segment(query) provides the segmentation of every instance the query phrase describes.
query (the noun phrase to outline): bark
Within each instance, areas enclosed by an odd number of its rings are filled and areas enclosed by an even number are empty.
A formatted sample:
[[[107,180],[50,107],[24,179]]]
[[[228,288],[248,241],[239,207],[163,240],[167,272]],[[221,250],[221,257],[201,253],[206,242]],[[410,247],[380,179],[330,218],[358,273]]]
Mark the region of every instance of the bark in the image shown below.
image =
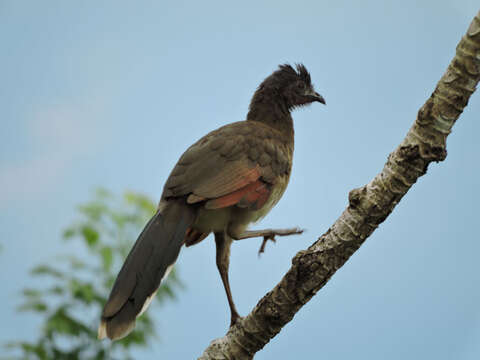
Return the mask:
[[[199,359],[252,359],[255,353],[264,347],[325,284],[387,217],[420,176],[426,174],[429,163],[444,161],[447,155],[446,139],[456,121],[466,106],[480,79],[480,11],[458,45],[455,56],[437,85],[436,89],[419,111],[415,122],[400,145],[389,155],[382,171],[371,181],[363,187],[352,190],[349,195],[349,205],[331,227],[307,249],[296,254],[292,261],[292,266],[279,283],[261,299],[249,315],[239,320],[224,337],[212,341]]]

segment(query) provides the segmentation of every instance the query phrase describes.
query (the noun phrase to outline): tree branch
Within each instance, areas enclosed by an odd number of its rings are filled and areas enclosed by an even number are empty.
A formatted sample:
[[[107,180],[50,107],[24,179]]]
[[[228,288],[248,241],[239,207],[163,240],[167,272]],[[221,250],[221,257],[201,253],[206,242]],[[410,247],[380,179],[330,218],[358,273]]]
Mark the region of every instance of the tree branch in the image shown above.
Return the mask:
[[[437,85],[435,91],[419,111],[415,122],[400,145],[389,155],[382,171],[369,183],[361,188],[352,190],[349,195],[349,205],[328,231],[306,250],[298,252],[292,261],[292,266],[275,288],[264,296],[249,315],[237,322],[224,337],[213,341],[199,359],[252,359],[255,353],[264,347],[325,284],[386,218],[419,177],[426,174],[429,163],[443,161],[447,156],[446,139],[456,121],[466,106],[480,79],[480,11],[458,45],[455,56]]]

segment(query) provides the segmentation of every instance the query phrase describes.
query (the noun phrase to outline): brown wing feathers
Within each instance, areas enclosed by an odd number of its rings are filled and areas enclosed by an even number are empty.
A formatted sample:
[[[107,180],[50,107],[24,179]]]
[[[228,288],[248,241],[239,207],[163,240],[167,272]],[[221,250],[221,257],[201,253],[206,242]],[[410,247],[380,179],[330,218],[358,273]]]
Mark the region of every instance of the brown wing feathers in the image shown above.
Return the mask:
[[[253,190],[245,187],[259,180],[264,184],[273,185],[278,176],[289,175],[290,169],[289,160],[285,153],[285,149],[278,149],[278,143],[273,135],[282,136],[274,130],[266,131],[265,125],[255,122],[237,122],[212,132],[201,139],[186,151],[173,170],[164,188],[163,198],[167,198],[188,195],[187,202],[191,204],[206,201],[207,208],[217,208],[236,204],[235,200],[246,199],[243,192]],[[269,186],[264,186],[262,200],[256,205],[265,203]],[[249,196],[254,198],[254,192]]]

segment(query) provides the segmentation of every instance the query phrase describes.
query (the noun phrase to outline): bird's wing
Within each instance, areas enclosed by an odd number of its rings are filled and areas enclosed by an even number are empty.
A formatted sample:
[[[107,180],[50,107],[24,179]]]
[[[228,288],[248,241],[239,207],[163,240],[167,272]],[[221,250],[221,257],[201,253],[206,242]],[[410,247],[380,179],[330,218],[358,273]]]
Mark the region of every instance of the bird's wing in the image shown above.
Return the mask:
[[[239,206],[260,208],[265,203],[269,196],[271,187],[275,184],[277,178],[290,172],[290,161],[280,134],[275,130],[260,123],[243,121],[227,125],[208,134],[193,145],[182,155],[166,182],[162,198],[188,196],[187,203],[194,203],[205,201],[205,207],[212,209],[230,206],[235,204]]]

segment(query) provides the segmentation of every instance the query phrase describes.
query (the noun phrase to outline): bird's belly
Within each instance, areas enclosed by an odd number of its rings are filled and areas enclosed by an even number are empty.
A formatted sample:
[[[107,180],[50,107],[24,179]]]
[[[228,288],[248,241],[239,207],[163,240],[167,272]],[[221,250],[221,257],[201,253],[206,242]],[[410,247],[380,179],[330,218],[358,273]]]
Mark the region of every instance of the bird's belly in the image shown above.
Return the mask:
[[[212,210],[206,209],[202,207],[198,211],[196,219],[192,227],[199,231],[204,233],[217,232],[225,230],[229,223],[231,218],[232,208],[230,207]]]

